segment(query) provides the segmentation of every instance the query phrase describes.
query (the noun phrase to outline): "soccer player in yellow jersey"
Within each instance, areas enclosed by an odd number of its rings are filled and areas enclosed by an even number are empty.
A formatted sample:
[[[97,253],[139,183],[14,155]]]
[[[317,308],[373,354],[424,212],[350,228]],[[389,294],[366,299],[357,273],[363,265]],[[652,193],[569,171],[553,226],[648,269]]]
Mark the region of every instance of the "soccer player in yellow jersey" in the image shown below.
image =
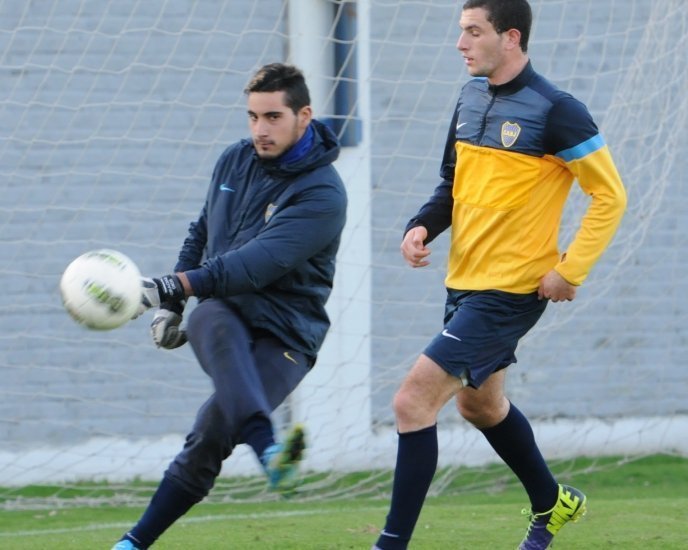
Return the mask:
[[[578,489],[557,483],[539,450],[528,420],[505,395],[504,381],[518,342],[540,318],[548,302],[570,301],[612,239],[626,207],[626,193],[608,149],[585,105],[534,72],[527,53],[532,14],[527,0],[467,0],[463,6],[457,47],[472,78],[462,89],[450,126],[441,169],[442,183],[407,225],[400,251],[408,264],[416,268],[428,265],[429,242],[451,226],[451,242],[446,280],[447,296],[443,330],[426,346],[393,399],[399,438],[390,512],[374,549],[395,550],[407,548],[438,462],[437,415],[446,402],[454,397],[460,415],[475,426],[523,484],[531,505],[530,523],[520,550],[548,549],[554,536],[565,523],[579,519],[585,512],[586,496]],[[576,236],[563,254],[557,248],[559,227],[566,198],[574,179],[591,199]]]

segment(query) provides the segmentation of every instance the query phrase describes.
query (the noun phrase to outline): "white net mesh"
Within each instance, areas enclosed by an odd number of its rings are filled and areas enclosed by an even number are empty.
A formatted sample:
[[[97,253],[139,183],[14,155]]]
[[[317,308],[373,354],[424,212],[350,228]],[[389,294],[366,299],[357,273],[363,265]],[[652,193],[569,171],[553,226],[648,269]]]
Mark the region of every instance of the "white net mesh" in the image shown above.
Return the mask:
[[[227,144],[246,135],[244,85],[258,65],[286,59],[291,50],[288,4],[279,0],[207,2],[149,0],[9,2],[0,0],[0,36],[3,77],[0,81],[1,234],[0,357],[0,487],[55,483],[57,497],[79,480],[107,480],[107,501],[118,503],[122,483],[137,477],[156,480],[177,450],[210,386],[189,350],[158,352],[148,339],[147,317],[108,333],[87,332],[74,324],[61,308],[57,286],[61,272],[76,255],[99,246],[120,249],[134,259],[145,274],[158,275],[170,271],[189,223],[200,209],[214,162]],[[688,452],[674,434],[686,429],[685,386],[685,296],[686,204],[683,179],[688,160],[685,54],[688,20],[682,0],[535,0],[530,52],[535,68],[588,104],[612,150],[629,192],[629,209],[616,240],[572,304],[554,306],[518,349],[519,362],[509,375],[510,397],[532,418],[546,454],[554,458],[613,453],[628,457],[649,452]],[[358,114],[363,120],[363,142],[346,149],[339,164],[353,198],[332,302],[332,331],[316,369],[276,419],[304,421],[313,443],[305,466],[316,473],[308,482],[319,499],[389,490],[387,472],[372,473],[344,486],[337,484],[345,471],[387,469],[393,464],[396,446],[390,400],[402,376],[441,324],[446,236],[434,242],[433,265],[425,270],[407,270],[398,253],[402,228],[435,187],[447,126],[459,89],[467,77],[455,49],[460,3],[451,1],[325,2],[331,15],[331,27],[318,31],[325,47],[344,43],[337,25],[344,10],[358,9]],[[485,464],[495,459],[482,440],[448,407],[441,417],[441,461],[449,468],[437,477],[436,492],[456,478],[459,464]],[[265,498],[262,480],[220,482],[213,495],[222,498]],[[587,199],[573,193],[562,233],[563,246],[572,235]],[[227,474],[257,475],[256,460],[241,450],[227,463]],[[325,93],[319,117],[337,118],[334,96]],[[332,74],[306,74],[312,82],[331,82],[337,68]],[[136,499],[136,487],[128,484],[127,500]],[[1,493],[16,505],[11,488]]]

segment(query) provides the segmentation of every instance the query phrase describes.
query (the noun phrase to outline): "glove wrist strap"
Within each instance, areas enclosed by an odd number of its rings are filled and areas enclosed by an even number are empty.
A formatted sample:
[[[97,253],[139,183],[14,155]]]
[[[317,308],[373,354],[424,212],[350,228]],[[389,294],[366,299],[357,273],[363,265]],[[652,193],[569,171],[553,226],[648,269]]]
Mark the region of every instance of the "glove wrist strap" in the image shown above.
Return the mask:
[[[185,298],[185,294],[183,286],[178,276],[176,275],[166,275],[158,279],[158,289],[161,303],[164,302],[180,302]]]

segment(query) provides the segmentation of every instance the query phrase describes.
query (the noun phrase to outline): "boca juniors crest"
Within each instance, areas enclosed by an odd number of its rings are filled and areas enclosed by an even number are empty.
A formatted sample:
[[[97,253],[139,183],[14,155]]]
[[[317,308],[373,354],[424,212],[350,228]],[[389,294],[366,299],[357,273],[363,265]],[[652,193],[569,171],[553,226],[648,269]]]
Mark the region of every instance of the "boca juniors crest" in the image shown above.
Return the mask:
[[[508,148],[515,144],[519,136],[521,129],[518,123],[507,122],[502,123],[501,132],[501,140],[504,147]]]

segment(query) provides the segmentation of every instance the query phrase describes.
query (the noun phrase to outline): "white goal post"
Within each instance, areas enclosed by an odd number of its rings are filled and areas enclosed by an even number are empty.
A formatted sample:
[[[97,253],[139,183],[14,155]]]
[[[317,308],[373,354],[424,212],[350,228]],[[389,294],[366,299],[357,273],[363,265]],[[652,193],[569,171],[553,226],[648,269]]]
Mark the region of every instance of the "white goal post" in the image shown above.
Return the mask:
[[[159,275],[171,270],[187,228],[200,209],[215,160],[227,144],[247,135],[243,88],[256,68],[271,61],[290,61],[302,67],[309,81],[316,115],[330,122],[342,135],[344,146],[337,166],[346,181],[350,204],[329,311],[333,324],[315,368],[275,416],[281,426],[294,420],[305,423],[310,441],[304,469],[323,473],[322,485],[348,471],[390,470],[397,445],[390,400],[408,368],[441,325],[447,236],[433,243],[432,265],[423,270],[407,270],[398,252],[403,226],[434,189],[451,110],[467,76],[455,49],[461,0],[260,0],[174,0],[56,0],[0,4],[0,33],[3,77],[0,81],[1,162],[0,245],[3,291],[0,295],[0,497],[4,487],[89,481],[157,480],[176,452],[210,386],[188,346],[171,352],[157,350],[149,340],[147,316],[111,332],[89,332],[75,325],[59,304],[59,276],[71,260],[89,248],[117,248],[136,261],[144,274]],[[530,417],[547,459],[618,454],[623,460],[651,453],[688,454],[688,414],[684,396],[688,375],[683,363],[688,351],[685,263],[688,227],[685,175],[688,171],[688,70],[688,17],[683,0],[532,0],[535,21],[529,50],[535,69],[588,104],[611,149],[629,193],[629,209],[616,239],[572,304],[551,305],[537,328],[522,341],[507,380],[510,398]],[[440,417],[440,461],[451,477],[452,467],[486,465],[497,460],[483,439],[448,406]],[[224,475],[259,476],[256,459],[240,448],[226,463]],[[570,239],[588,199],[574,190],[565,217],[561,247]]]

